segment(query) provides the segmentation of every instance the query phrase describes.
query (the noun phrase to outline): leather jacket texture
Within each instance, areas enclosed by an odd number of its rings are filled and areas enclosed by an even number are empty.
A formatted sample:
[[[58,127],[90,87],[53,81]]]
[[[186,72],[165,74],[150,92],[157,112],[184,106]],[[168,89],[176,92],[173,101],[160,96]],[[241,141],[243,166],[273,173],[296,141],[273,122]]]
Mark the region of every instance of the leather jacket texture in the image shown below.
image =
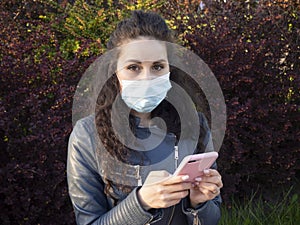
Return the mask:
[[[220,210],[221,198],[220,196],[199,205],[195,209],[190,207],[188,197],[182,199],[180,203],[172,207],[161,209],[151,209],[147,211],[142,207],[137,195],[140,184],[135,183],[133,190],[129,194],[125,194],[116,186],[111,190],[118,200],[113,199],[106,194],[105,189],[106,185],[103,172],[105,170],[109,170],[112,176],[122,176],[127,181],[131,179],[131,168],[136,168],[136,162],[139,158],[132,157],[133,162],[126,175],[118,174],[118,164],[106,159],[104,155],[99,154],[99,148],[96,129],[93,114],[77,121],[71,134],[69,139],[67,163],[67,178],[69,195],[73,206],[77,224],[108,225],[143,225],[147,224],[160,225],[192,225],[196,224],[207,225],[216,225],[220,217]],[[156,148],[156,150],[142,153],[146,155],[146,162],[155,165],[155,160],[159,161],[160,154],[156,152],[168,151],[172,152],[175,144],[174,135],[168,133],[165,139]],[[201,140],[207,149],[213,150],[210,132],[204,116],[199,113],[200,129],[203,133]],[[136,132],[139,136],[147,135],[148,128],[138,127],[138,120]],[[149,171],[141,171],[142,178],[144,181]],[[179,154],[179,162],[184,157],[187,153]],[[172,167],[171,164],[166,166],[165,163],[160,170],[165,166],[168,168]],[[172,173],[175,168],[171,168],[168,172]],[[185,143],[181,145],[188,145],[188,141]]]

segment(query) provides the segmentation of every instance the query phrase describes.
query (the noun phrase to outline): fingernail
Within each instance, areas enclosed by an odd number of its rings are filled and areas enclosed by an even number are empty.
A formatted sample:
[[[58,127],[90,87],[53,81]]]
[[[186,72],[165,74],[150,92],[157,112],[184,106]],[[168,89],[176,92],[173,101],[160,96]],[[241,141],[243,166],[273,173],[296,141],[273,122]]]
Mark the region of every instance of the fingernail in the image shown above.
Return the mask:
[[[199,182],[203,179],[200,177],[196,177],[195,180]]]
[[[204,172],[205,174],[209,174],[209,169],[205,169]]]
[[[190,178],[189,177],[188,175],[184,175],[182,178],[183,181],[184,179],[184,181]]]

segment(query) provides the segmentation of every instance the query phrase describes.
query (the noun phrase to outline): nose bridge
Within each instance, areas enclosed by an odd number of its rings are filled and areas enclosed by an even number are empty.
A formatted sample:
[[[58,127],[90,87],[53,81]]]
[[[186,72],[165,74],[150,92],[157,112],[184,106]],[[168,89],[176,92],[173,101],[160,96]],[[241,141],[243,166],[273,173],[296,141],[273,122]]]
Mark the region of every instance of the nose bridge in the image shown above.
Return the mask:
[[[143,70],[142,71],[141,78],[147,80],[152,78],[150,77],[154,77],[153,76],[151,68],[151,63],[147,62],[144,62]]]

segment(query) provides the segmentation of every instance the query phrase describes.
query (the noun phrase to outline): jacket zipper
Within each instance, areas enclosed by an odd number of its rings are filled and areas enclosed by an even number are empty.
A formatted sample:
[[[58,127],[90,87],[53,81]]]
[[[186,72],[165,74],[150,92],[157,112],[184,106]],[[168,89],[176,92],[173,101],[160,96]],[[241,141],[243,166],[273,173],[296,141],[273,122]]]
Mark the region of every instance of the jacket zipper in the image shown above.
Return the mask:
[[[177,140],[177,138],[175,134],[174,135],[174,155],[175,167],[175,171],[178,167],[179,153],[178,145]]]
[[[197,214],[197,211],[192,211],[192,213],[194,217],[193,221],[193,225],[201,225],[200,221]]]
[[[179,155],[178,146],[174,146],[174,155],[175,167],[175,171],[178,167],[178,163]]]
[[[152,222],[153,217],[152,215],[148,222],[145,223],[145,225],[150,225],[151,220]]]
[[[174,214],[175,208],[175,204],[172,209],[172,211],[168,224],[169,225],[171,224]]]
[[[175,204],[172,209],[171,216],[170,217],[167,225],[170,225],[172,221],[174,215],[175,209]],[[150,225],[151,222],[153,218],[153,215],[151,218],[145,225]]]
[[[142,186],[142,178],[140,172],[140,165],[137,165],[135,166],[136,170],[136,178],[138,181],[138,186]]]

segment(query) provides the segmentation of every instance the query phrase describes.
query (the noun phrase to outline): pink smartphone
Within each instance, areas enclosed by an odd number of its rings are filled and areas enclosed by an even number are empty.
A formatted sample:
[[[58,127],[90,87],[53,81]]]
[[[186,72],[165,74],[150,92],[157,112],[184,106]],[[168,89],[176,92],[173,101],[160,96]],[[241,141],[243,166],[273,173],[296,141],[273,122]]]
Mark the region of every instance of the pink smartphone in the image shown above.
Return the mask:
[[[189,175],[189,179],[186,181],[191,181],[191,182],[195,181],[196,176],[197,177],[201,177],[202,176],[205,169],[209,169],[218,157],[218,153],[216,152],[206,152],[208,153],[203,153],[199,154],[189,155],[184,158],[177,169],[176,170],[173,175]]]

